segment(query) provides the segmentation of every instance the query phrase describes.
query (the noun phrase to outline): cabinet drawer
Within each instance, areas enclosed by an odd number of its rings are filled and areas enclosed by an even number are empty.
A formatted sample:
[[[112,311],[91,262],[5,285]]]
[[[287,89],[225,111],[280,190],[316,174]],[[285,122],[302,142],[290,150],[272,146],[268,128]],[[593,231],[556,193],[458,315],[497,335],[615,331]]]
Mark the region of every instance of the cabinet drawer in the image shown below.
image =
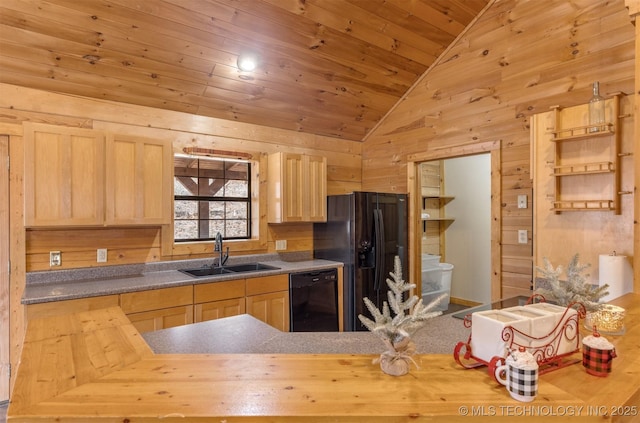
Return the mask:
[[[193,298],[193,285],[184,286],[144,291],[121,294],[120,301],[120,305],[125,314],[148,311],[186,305],[191,305]]]
[[[65,314],[81,312],[117,306],[119,305],[119,300],[118,295],[110,295],[106,296],[101,296],[86,298],[50,302],[27,305],[26,310],[27,320],[49,316]]]
[[[141,333],[163,329],[189,324],[193,323],[193,306],[182,306],[144,312],[129,314],[127,316],[136,329]]]
[[[199,322],[213,320],[221,318],[239,315],[245,313],[245,297],[237,298],[226,300],[203,303],[196,304],[194,307],[194,322]]]
[[[287,290],[289,289],[289,274],[281,274],[279,275],[268,276],[246,279],[246,294],[247,296]]]
[[[239,279],[241,280],[226,281],[195,285],[194,288],[194,304],[238,298],[245,296],[245,279]]]

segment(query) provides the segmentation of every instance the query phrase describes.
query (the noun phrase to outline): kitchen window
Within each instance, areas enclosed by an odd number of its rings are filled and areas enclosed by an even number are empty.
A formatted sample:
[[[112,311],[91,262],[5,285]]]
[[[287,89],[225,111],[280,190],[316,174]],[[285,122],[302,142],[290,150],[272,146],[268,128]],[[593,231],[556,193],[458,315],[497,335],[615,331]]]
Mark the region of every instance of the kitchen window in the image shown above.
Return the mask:
[[[251,239],[251,162],[226,159],[195,158],[188,156],[174,156],[174,241],[181,242],[203,241],[214,239],[217,232],[221,233],[224,239]]]

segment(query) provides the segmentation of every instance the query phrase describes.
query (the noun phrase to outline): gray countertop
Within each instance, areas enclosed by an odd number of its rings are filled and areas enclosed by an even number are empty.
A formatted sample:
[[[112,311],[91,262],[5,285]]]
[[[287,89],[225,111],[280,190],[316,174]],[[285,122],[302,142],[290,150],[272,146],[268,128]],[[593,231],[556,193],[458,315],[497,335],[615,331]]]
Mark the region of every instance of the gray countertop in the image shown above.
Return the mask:
[[[196,278],[176,270],[201,267],[211,264],[212,259],[185,260],[142,264],[40,272],[27,273],[27,282],[22,300],[22,304],[30,304],[107,295],[195,284],[280,274],[285,274],[341,267],[343,263],[314,259],[295,261],[284,261],[276,254],[233,257],[229,264],[239,264],[251,262],[267,263],[280,269],[277,270],[265,270],[233,274],[228,274]]]
[[[381,354],[385,349],[383,342],[371,332],[282,332],[247,314],[224,318],[145,333],[141,335],[156,354],[200,354],[234,353],[309,354]],[[467,342],[470,330],[465,328],[462,320],[454,318],[449,314],[429,319],[413,338],[416,344],[417,353],[453,354],[454,346],[460,341]]]

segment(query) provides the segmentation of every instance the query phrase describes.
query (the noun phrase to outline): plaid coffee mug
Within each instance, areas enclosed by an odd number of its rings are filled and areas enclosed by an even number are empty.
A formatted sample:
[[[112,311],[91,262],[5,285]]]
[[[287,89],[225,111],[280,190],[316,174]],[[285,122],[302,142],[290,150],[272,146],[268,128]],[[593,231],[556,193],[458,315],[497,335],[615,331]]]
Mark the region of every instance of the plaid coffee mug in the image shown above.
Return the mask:
[[[509,365],[499,366],[496,370],[496,379],[505,386],[512,398],[522,402],[530,402],[536,397],[538,388],[538,368],[525,369],[516,367],[510,363]],[[506,375],[503,379],[502,375]]]
[[[595,326],[593,330],[593,335],[586,336],[583,340],[583,365],[588,373],[595,376],[604,377],[608,376],[612,369],[612,360],[617,356],[614,345],[605,338],[600,336]]]
[[[593,348],[587,345],[583,345],[583,365],[588,373],[600,377],[606,377],[612,371],[612,360],[617,356],[616,353],[615,348],[611,349],[605,349]]]
[[[496,368],[495,373],[496,380],[505,386],[512,398],[522,402],[531,402],[536,397],[538,388],[538,365],[536,360],[524,347],[520,347],[519,352],[511,352],[505,360],[505,364]]]

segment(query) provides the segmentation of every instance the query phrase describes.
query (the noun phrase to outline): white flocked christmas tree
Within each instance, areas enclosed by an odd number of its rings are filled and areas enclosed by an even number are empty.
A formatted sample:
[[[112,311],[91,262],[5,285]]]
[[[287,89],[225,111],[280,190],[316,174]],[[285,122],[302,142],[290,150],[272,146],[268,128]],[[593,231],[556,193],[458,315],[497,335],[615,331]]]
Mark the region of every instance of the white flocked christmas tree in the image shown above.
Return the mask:
[[[543,295],[547,299],[553,301],[562,306],[568,306],[572,303],[580,303],[584,305],[587,311],[597,311],[603,304],[599,302],[602,297],[608,295],[608,284],[596,287],[587,282],[588,274],[582,274],[591,264],[579,264],[579,255],[575,254],[569,263],[566,272],[567,279],[564,281],[560,280],[563,270],[561,264],[555,269],[547,257],[543,257],[544,267],[537,267],[537,269],[546,280],[548,287],[536,289],[536,293]]]
[[[383,302],[382,310],[378,309],[368,298],[364,298],[365,305],[370,312],[374,320],[360,314],[358,317],[365,327],[382,339],[387,349],[376,361],[380,361],[382,370],[393,375],[402,375],[408,371],[410,361],[414,361],[409,357],[415,353],[415,345],[411,338],[414,333],[424,326],[427,320],[443,313],[434,309],[446,298],[448,294],[443,294],[436,298],[427,305],[423,305],[423,300],[414,295],[409,297],[404,294],[416,288],[415,284],[405,282],[402,275],[402,269],[400,257],[396,256],[394,263],[394,270],[386,281],[390,289],[388,293],[388,301]]]

